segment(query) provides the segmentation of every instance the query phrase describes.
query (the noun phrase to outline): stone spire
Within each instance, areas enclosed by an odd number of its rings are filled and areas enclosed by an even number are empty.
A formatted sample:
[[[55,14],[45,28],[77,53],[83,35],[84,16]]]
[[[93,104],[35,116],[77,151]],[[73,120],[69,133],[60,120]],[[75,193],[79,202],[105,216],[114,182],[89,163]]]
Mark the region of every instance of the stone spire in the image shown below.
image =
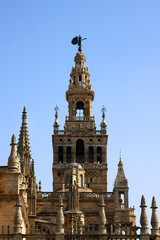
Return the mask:
[[[28,132],[27,121],[27,115],[26,108],[24,107],[22,115],[22,124],[21,126],[19,138],[18,145],[17,149],[19,154],[20,154],[21,162],[21,170],[25,175],[29,175],[30,169],[30,160],[31,156],[29,140]]]
[[[157,210],[156,211],[157,207],[155,198],[154,196],[152,200],[152,204],[151,209],[152,209],[151,224],[152,228],[151,230],[151,234],[154,235],[160,234],[159,229],[159,223],[158,219]]]
[[[16,212],[14,220],[14,233],[22,233],[22,221],[23,221],[21,209],[22,208],[20,195],[18,195],[16,205],[15,204],[16,208]]]
[[[19,170],[20,166],[19,167],[20,163],[20,160],[17,154],[17,149],[16,138],[14,134],[13,133],[11,140],[11,145],[10,143],[11,148],[11,152],[9,157],[8,160],[8,170],[11,172],[19,172],[20,168]]]
[[[140,225],[141,223],[141,234],[148,234],[148,226],[147,228],[148,224],[148,221],[146,211],[146,207],[147,207],[146,205],[144,196],[142,194],[140,209],[141,207]]]
[[[56,222],[57,224],[56,230],[56,234],[64,234],[64,219],[63,206],[63,202],[62,197],[60,194],[58,206],[58,210]]]
[[[124,187],[128,186],[128,182],[125,176],[124,170],[123,168],[123,164],[121,160],[121,156],[120,155],[118,166],[118,170],[117,175],[115,181],[115,187]]]
[[[100,198],[99,211],[99,226],[98,233],[101,234],[106,234],[106,225],[105,227],[106,223],[106,220],[105,207],[104,199],[103,194]]]

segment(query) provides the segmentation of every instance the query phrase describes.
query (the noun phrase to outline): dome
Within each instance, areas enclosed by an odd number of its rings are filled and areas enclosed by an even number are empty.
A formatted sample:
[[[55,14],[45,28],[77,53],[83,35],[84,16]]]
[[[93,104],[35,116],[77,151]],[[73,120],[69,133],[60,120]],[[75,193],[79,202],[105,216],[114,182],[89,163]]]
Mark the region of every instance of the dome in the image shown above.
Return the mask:
[[[71,163],[67,165],[66,168],[66,169],[75,168],[83,169],[81,165],[78,163]]]

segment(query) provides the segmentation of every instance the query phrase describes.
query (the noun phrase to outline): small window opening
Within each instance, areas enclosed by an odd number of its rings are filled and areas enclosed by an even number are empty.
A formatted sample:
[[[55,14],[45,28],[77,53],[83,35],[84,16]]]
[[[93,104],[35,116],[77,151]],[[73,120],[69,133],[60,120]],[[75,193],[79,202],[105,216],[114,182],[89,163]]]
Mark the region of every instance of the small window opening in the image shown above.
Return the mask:
[[[68,174],[65,179],[65,187],[68,187],[71,183],[71,178]]]
[[[92,178],[90,178],[90,182],[92,183]]]
[[[94,155],[93,151],[93,147],[89,147],[89,162],[92,163],[93,163],[93,159]]]
[[[63,147],[59,147],[58,154],[58,161],[59,163],[63,163]]]
[[[119,194],[120,201],[120,205],[121,207],[119,208],[124,209],[124,192],[123,192]]]
[[[84,116],[84,106],[83,102],[77,102],[76,107],[76,116],[80,117],[83,116]]]
[[[79,75],[79,86],[83,85],[82,84],[82,77],[83,76]]]
[[[102,161],[102,152],[101,147],[97,147],[97,162],[99,165]]]
[[[67,162],[70,163],[71,161],[71,147],[67,147]]]
[[[82,139],[78,139],[76,143],[76,162],[79,163],[83,163],[84,161],[84,141]]]

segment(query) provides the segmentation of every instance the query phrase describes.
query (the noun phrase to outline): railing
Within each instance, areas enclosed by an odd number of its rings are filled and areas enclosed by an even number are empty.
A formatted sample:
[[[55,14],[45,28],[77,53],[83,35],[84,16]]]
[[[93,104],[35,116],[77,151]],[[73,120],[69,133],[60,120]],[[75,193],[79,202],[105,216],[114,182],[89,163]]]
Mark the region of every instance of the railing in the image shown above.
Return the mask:
[[[70,135],[78,133],[77,132],[77,130],[73,130],[75,129],[71,130],[54,130],[54,134],[57,135]],[[92,128],[93,135],[102,135],[106,134],[106,130],[96,130]]]
[[[115,240],[135,240],[140,239],[141,235],[137,235],[136,231],[136,227],[123,226],[120,224],[115,225],[115,226],[111,225],[107,225],[107,226],[103,228],[106,229],[106,233],[100,234],[98,232],[99,229],[98,224],[90,224],[86,226],[84,225],[75,226],[74,224],[72,228],[69,227],[65,233],[60,235],[63,236],[64,234],[64,240],[75,239],[101,239],[102,235],[102,239]],[[25,229],[26,229],[24,233],[18,232],[10,231],[10,227],[8,226],[7,225],[5,229],[3,225],[2,227],[2,231],[0,234],[0,240],[12,239],[25,240],[25,239],[32,240],[48,239],[53,240],[51,239],[56,239],[55,226],[52,225],[54,224],[44,225],[43,224],[34,226],[32,224],[29,228],[26,224]]]
[[[95,121],[95,117],[93,115],[92,117],[86,116],[71,116],[73,117],[66,116],[66,121]]]
[[[100,199],[100,198],[103,194],[104,198],[105,199],[112,199],[114,196],[113,192],[79,192],[79,197],[80,199],[89,198],[96,199]],[[49,198],[47,199],[59,198],[60,195],[62,195],[63,199],[68,198],[69,192],[38,192],[38,198]]]

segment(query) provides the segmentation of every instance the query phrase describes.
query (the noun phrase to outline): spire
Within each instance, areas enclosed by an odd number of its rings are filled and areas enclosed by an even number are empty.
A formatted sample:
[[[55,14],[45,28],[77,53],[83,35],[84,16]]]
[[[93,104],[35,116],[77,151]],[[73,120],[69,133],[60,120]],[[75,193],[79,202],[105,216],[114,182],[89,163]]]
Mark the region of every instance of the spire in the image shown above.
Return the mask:
[[[125,187],[127,186],[128,188],[128,182],[125,176],[124,170],[123,168],[123,164],[121,160],[121,154],[120,154],[118,166],[118,170],[117,175],[115,181],[115,187]]]
[[[29,170],[31,154],[30,149],[29,138],[28,134],[27,119],[27,115],[26,108],[24,107],[22,115],[22,124],[21,126],[19,138],[18,145],[17,149],[19,154],[20,154],[21,162],[21,169],[22,173],[26,174],[27,175],[29,174]]]
[[[151,230],[151,234],[154,235],[159,234],[159,223],[157,213],[157,209],[156,211],[157,207],[155,198],[154,196],[152,200],[152,204],[151,209],[152,209],[151,224],[152,228]]]
[[[148,234],[148,226],[147,228],[148,224],[148,221],[146,211],[146,206],[147,208],[144,196],[142,194],[140,209],[141,207],[140,225],[141,223],[141,234]]]
[[[16,205],[15,204],[16,208],[16,212],[14,220],[14,232],[17,233],[22,233],[22,220],[23,222],[21,208],[22,208],[20,195],[18,195]]]
[[[59,198],[58,209],[57,217],[56,221],[57,225],[56,229],[56,233],[60,234],[64,234],[64,225],[63,227],[64,223],[64,219],[63,206],[63,202],[61,194]]]
[[[10,143],[11,148],[11,152],[10,155],[8,159],[8,170],[12,172],[16,172],[19,171],[19,164],[20,160],[17,154],[17,149],[16,145],[17,146],[16,142],[16,138],[14,134],[13,133],[11,140],[11,145]]]
[[[106,229],[105,224],[106,226],[106,221],[105,206],[103,194],[100,198],[99,211],[99,234],[106,234]]]

